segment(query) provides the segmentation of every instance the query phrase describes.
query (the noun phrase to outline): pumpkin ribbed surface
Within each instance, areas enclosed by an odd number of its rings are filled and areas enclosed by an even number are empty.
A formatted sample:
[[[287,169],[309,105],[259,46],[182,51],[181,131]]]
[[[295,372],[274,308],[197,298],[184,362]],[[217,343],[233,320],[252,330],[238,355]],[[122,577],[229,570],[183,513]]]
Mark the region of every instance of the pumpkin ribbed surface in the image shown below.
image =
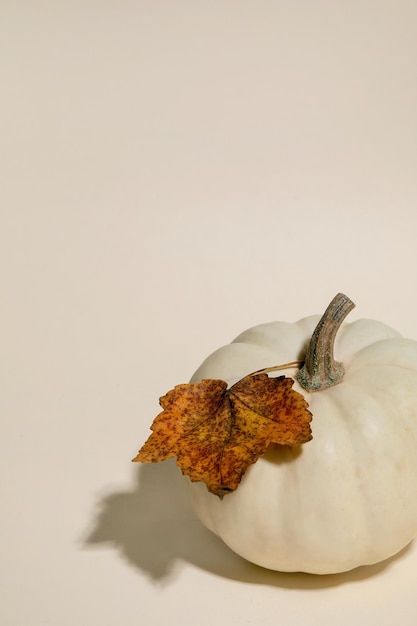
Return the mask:
[[[191,489],[194,506],[201,521],[234,551],[250,561],[267,568],[283,571],[301,571],[322,574],[339,572],[380,561],[396,553],[413,539],[417,532],[417,342],[405,339],[387,325],[371,320],[359,320],[342,326],[335,341],[335,358],[344,363],[345,375],[341,383],[321,391],[308,393],[295,382],[294,388],[305,396],[313,416],[312,426],[313,438],[308,444],[293,449],[275,445],[247,471],[236,491],[221,500],[208,492],[204,484],[192,483]],[[192,382],[207,378],[221,378],[232,384],[247,374],[261,368],[301,359],[320,316],[311,316],[293,324],[278,322],[260,325],[241,334],[235,341],[212,354],[193,375]],[[294,377],[294,369],[276,373]]]

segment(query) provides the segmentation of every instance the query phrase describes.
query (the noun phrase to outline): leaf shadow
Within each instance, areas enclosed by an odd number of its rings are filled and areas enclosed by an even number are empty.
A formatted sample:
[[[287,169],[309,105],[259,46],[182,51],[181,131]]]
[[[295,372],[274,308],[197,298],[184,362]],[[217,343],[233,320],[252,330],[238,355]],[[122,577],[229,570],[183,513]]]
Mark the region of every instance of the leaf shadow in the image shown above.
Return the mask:
[[[144,573],[156,583],[166,584],[176,577],[178,562],[186,562],[220,577],[249,584],[268,585],[288,589],[317,590],[360,581],[380,574],[409,550],[409,546],[393,557],[379,564],[361,567],[342,574],[322,575],[274,572],[252,564],[232,552],[223,542],[200,523],[193,511],[183,484],[184,479],[172,459],[158,465],[141,465],[135,469],[135,485],[132,491],[111,493],[101,500],[91,529],[83,541],[83,547],[90,548],[107,545],[116,549],[131,566]]]

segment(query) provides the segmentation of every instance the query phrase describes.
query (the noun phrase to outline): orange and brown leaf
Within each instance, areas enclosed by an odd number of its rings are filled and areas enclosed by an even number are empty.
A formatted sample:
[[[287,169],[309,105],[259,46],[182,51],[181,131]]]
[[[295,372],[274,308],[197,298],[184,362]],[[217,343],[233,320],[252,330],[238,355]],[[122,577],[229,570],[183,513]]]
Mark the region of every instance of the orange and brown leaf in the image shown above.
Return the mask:
[[[225,380],[206,379],[201,382],[178,385],[159,400],[163,410],[155,419],[152,425],[152,433],[133,461],[158,462],[177,456],[177,466],[194,482],[201,481],[205,483],[209,491],[221,497],[237,488],[247,468],[263,454],[271,442],[292,447],[307,442],[312,438],[310,424],[312,417],[304,397],[292,389],[293,379],[282,376],[271,378],[265,373],[245,376],[228,390]]]

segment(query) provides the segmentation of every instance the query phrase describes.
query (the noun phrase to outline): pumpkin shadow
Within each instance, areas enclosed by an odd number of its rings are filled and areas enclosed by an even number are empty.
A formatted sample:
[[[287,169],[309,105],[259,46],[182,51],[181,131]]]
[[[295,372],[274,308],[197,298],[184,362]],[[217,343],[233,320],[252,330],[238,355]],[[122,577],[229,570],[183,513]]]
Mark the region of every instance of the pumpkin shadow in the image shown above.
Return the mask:
[[[184,561],[220,577],[244,583],[266,585],[289,589],[318,590],[355,582],[380,574],[410,549],[405,547],[399,554],[379,564],[361,567],[342,574],[324,575],[274,572],[252,564],[232,552],[223,542],[200,523],[193,511],[180,473],[172,459],[163,463],[154,465],[141,465],[135,468],[135,485],[132,491],[112,493],[104,497],[99,504],[97,513],[91,529],[83,541],[83,547],[90,548],[107,545],[117,550],[132,567],[144,573],[156,583],[167,584],[178,576],[178,564]]]

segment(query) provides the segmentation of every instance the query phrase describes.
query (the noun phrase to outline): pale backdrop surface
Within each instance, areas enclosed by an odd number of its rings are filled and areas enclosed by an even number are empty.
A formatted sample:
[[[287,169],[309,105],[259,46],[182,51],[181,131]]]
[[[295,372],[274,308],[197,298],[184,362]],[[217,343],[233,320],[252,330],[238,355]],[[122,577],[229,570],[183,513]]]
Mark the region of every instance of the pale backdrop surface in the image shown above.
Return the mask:
[[[106,0],[3,2],[0,10],[1,134],[0,150],[1,272],[1,534],[2,550],[0,623],[4,626],[145,625],[325,625],[412,626],[417,622],[416,594],[417,548],[414,544],[397,558],[381,566],[325,578],[268,572],[242,561],[199,524],[183,496],[173,464],[139,467],[130,463],[158,410],[158,397],[179,382],[186,382],[205,356],[252,325],[275,319],[290,321],[321,311],[338,291],[346,292],[358,305],[351,316],[381,319],[409,337],[417,338],[417,38],[417,4],[411,0],[298,1]]]

